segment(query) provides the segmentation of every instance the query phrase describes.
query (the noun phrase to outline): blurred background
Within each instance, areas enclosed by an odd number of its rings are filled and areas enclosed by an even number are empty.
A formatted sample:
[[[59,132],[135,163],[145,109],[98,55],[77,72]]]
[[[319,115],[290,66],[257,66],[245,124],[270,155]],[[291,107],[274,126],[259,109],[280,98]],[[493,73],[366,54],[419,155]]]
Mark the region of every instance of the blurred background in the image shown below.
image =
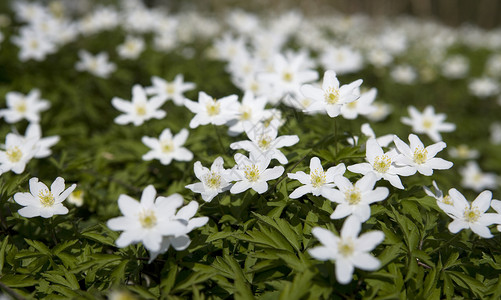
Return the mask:
[[[189,9],[196,8],[203,11],[212,12],[218,12],[234,8],[239,8],[251,11],[267,12],[271,13],[284,10],[297,9],[308,15],[332,13],[336,11],[348,14],[362,13],[376,17],[389,17],[406,15],[435,20],[450,26],[458,26],[465,23],[474,24],[487,29],[501,26],[501,0],[311,0],[307,1],[299,0],[276,1],[264,0],[241,1],[233,0],[210,0],[198,1],[194,0],[182,1],[145,0],[147,5],[159,5],[166,4],[173,10]]]

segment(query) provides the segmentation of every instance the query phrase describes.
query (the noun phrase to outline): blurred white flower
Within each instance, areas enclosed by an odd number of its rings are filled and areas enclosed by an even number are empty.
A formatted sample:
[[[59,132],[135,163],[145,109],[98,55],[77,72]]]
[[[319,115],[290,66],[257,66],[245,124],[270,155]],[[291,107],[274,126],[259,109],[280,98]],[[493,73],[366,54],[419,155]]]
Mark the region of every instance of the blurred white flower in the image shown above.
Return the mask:
[[[472,79],[468,85],[469,90],[471,94],[477,97],[482,98],[486,98],[497,95],[501,91],[500,86],[498,81],[493,78],[489,77],[482,77],[480,78],[476,78]]]
[[[142,136],[142,142],[152,149],[150,151],[143,155],[142,159],[146,161],[157,159],[164,165],[169,165],[173,159],[179,161],[191,161],[193,158],[193,153],[184,147],[183,146],[189,134],[188,129],[182,129],[177,135],[173,136],[169,128],[163,130],[158,139],[146,136]]]
[[[36,158],[44,158],[49,156],[53,153],[50,148],[54,145],[59,142],[60,138],[59,136],[51,136],[42,138],[42,134],[41,127],[38,123],[30,123],[26,129],[25,135],[20,137],[24,138],[25,141],[29,143],[33,143],[33,150],[35,151],[33,157]]]
[[[498,183],[497,182],[498,178],[496,174],[492,173],[486,173],[481,170],[477,163],[473,161],[466,162],[466,167],[460,168],[459,172],[462,178],[461,181],[461,185],[466,188],[470,188],[477,192],[486,189],[493,189],[497,188]]]
[[[490,142],[493,144],[497,145],[501,144],[501,123],[499,122],[495,122],[490,125]]]
[[[84,201],[84,191],[80,189],[76,190],[74,190],[68,197],[68,202],[78,207],[80,207],[83,205]]]
[[[376,100],[377,90],[373,88],[363,93],[358,92],[360,96],[357,100],[353,101],[341,106],[340,112],[342,116],[346,119],[356,119],[360,115],[366,116],[371,114],[375,112],[377,108],[371,104]]]
[[[461,55],[455,55],[449,57],[442,62],[441,70],[444,77],[452,79],[458,79],[466,77],[469,70],[469,62],[465,56]]]
[[[98,77],[104,78],[108,78],[110,74],[116,70],[116,65],[113,63],[108,61],[108,54],[105,52],[101,52],[94,56],[85,50],[80,50],[78,53],[80,59],[75,66],[76,70],[81,71],[87,71],[92,74]]]
[[[24,172],[26,165],[34,156],[38,149],[35,147],[36,141],[32,140],[25,140],[23,137],[13,133],[8,133],[6,137],[6,141],[3,147],[6,151],[0,150],[0,174],[11,171],[17,174],[20,174]]]
[[[136,127],[144,123],[144,122],[153,118],[160,119],[164,118],[167,113],[159,108],[166,102],[158,97],[152,97],[149,101],[142,86],[135,84],[132,89],[132,101],[127,101],[117,97],[112,98],[112,105],[118,110],[124,113],[115,118],[115,123],[122,125],[133,123]]]
[[[417,79],[417,73],[414,67],[413,67],[409,65],[397,65],[391,70],[390,75],[393,79],[396,82],[402,84],[413,84]]]
[[[177,74],[172,82],[168,82],[165,80],[154,75],[151,79],[153,86],[147,87],[146,86],[145,90],[148,95],[152,95],[158,97],[163,100],[173,100],[174,103],[179,106],[183,105],[186,98],[182,95],[187,91],[195,89],[195,84],[191,82],[184,82],[184,78],[182,74]]]
[[[229,129],[228,133],[231,135],[236,135],[245,131],[246,128],[249,128],[254,126],[263,120],[267,101],[266,97],[254,97],[254,93],[250,91],[246,91],[242,99],[241,103],[239,103],[238,112],[236,118],[228,123]]]
[[[358,236],[361,230],[361,221],[355,216],[351,216],[345,220],[341,232],[341,236],[336,236],[330,231],[320,227],[314,227],[311,232],[323,245],[312,248],[308,250],[309,254],[314,258],[323,261],[331,260],[335,262],[335,271],[338,282],[342,284],[347,284],[351,281],[355,267],[363,270],[372,271],[377,270],[380,266],[380,261],[368,252],[371,251],[384,240],[384,233],[381,231],[371,231]]]
[[[145,43],[143,39],[141,38],[136,37],[132,36],[127,36],[126,39],[123,44],[120,44],[117,48],[117,52],[121,58],[126,59],[135,59],[139,57],[139,56],[143,51],[145,47]]]
[[[57,49],[54,43],[46,36],[40,33],[35,31],[31,28],[24,27],[20,32],[20,36],[13,36],[11,39],[14,44],[20,47],[19,58],[22,62],[32,59],[39,61],[44,60],[47,55],[56,52]]]
[[[45,184],[41,182],[35,176],[29,180],[29,186],[30,192],[19,192],[14,195],[14,201],[23,206],[18,212],[21,216],[28,218],[39,216],[46,218],[52,217],[54,215],[63,215],[68,213],[68,210],[62,203],[76,187],[75,183],[65,190],[64,178],[57,177],[52,184],[50,190]]]
[[[478,150],[470,148],[467,144],[461,144],[456,147],[450,147],[449,151],[449,155],[454,158],[465,159],[476,159],[480,156],[480,152]]]
[[[408,111],[411,117],[402,117],[401,119],[402,123],[412,126],[412,131],[415,133],[424,133],[428,135],[434,142],[438,142],[442,140],[440,132],[450,132],[454,131],[456,127],[455,124],[444,122],[446,115],[442,113],[436,115],[433,106],[429,105],[424,109],[423,113],[421,113],[413,106],[409,106]]]
[[[23,119],[36,123],[40,121],[40,113],[50,108],[50,101],[40,98],[40,91],[37,89],[32,89],[26,96],[18,92],[8,92],[6,95],[7,109],[0,110],[0,117],[4,117],[5,121],[9,123],[15,123]]]
[[[392,108],[389,104],[377,101],[376,101],[372,103],[372,105],[375,109],[375,110],[367,115],[366,116],[368,119],[374,122],[382,121],[383,120],[391,113],[392,109]]]
[[[336,47],[330,46],[324,50],[324,51],[321,55],[320,60],[324,68],[325,69],[332,70],[340,75],[345,74],[357,72],[363,68],[363,59],[361,53],[358,51],[353,49],[349,46],[344,46]]]

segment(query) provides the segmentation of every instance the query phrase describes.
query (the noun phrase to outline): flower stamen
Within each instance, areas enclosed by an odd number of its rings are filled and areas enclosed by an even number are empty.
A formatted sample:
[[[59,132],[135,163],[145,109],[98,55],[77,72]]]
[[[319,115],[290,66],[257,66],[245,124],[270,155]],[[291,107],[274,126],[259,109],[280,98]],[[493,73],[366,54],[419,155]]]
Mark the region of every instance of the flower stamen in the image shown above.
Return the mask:
[[[247,180],[251,182],[256,182],[258,181],[260,177],[260,173],[258,168],[255,164],[251,165],[245,166],[245,170],[244,173]]]
[[[39,191],[38,197],[41,203],[44,207],[49,207],[53,205],[55,201],[53,194],[48,190],[46,189]]]
[[[387,155],[382,155],[375,157],[373,166],[376,171],[380,173],[386,173],[389,169],[391,165],[392,161]]]

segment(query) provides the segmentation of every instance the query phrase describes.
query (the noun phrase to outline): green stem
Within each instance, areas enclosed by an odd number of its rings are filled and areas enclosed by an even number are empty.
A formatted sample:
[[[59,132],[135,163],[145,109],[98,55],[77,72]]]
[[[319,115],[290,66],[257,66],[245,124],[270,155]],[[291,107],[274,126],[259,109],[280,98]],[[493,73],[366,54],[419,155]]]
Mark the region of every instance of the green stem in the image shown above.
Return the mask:
[[[58,244],[57,237],[56,239],[55,227],[53,222],[53,218],[55,217],[51,217],[49,220],[49,222],[50,226],[49,224],[51,234],[53,241],[55,244],[56,245]]]
[[[223,154],[227,152],[227,150],[224,146],[222,142],[222,140],[218,129],[216,125],[212,124],[213,127],[216,133],[217,137],[219,143]]]

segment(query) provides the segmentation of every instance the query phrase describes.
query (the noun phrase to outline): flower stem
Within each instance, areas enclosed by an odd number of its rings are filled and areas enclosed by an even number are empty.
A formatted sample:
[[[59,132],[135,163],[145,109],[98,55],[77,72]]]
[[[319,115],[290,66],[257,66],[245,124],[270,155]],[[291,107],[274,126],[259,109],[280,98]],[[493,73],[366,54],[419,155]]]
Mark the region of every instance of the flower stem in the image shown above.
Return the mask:
[[[227,149],[224,146],[222,142],[222,140],[218,129],[216,125],[212,124],[213,127],[216,133],[218,141],[220,145],[222,152],[222,153],[226,153]]]
[[[58,244],[57,237],[56,239],[55,227],[53,222],[53,218],[52,216],[49,220],[49,222],[50,226],[49,224],[51,234],[53,241],[55,244],[56,245]]]

